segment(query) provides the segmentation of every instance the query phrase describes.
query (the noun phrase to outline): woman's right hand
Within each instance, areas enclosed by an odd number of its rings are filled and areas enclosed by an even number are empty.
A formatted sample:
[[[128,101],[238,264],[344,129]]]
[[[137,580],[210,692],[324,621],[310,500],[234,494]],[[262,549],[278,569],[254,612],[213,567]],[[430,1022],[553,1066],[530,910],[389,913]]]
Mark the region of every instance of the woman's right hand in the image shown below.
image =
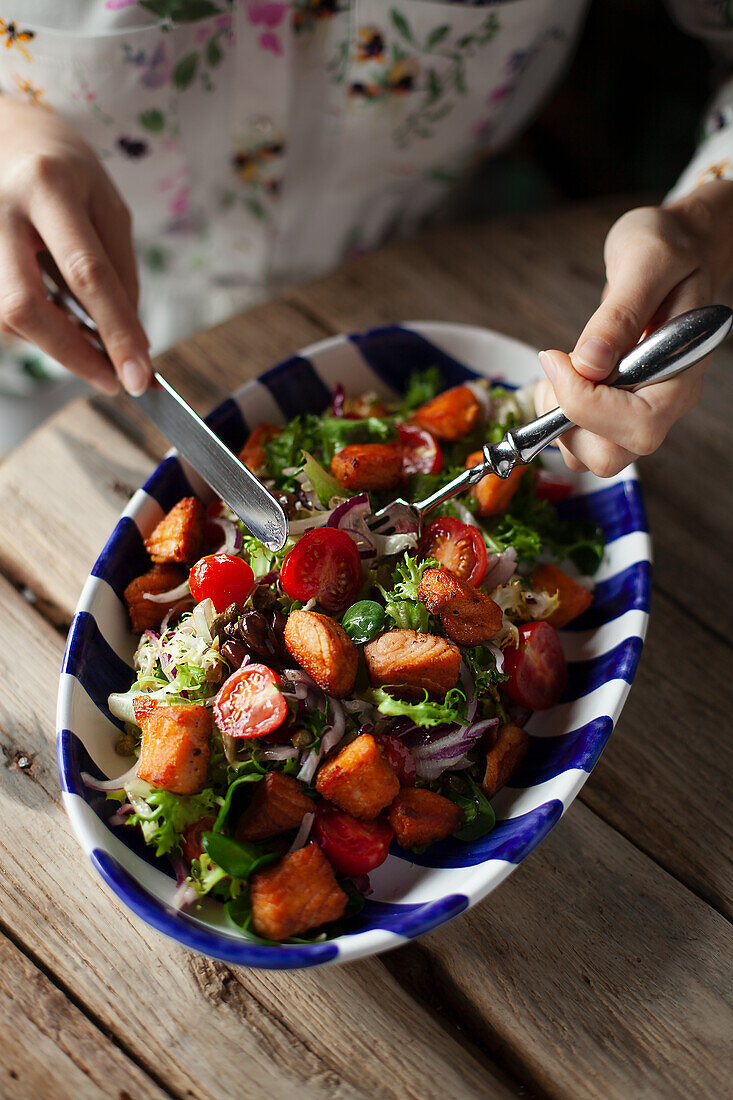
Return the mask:
[[[0,163],[0,331],[26,339],[105,393],[116,393],[120,380],[127,391],[137,395],[146,389],[152,377],[148,342],[137,316],[138,285],[129,211],[95,154],[67,124],[43,108],[20,103],[0,95],[0,133],[4,150]],[[45,246],[51,253],[71,290],[95,321],[112,364],[89,343],[75,324],[48,300],[36,256]]]

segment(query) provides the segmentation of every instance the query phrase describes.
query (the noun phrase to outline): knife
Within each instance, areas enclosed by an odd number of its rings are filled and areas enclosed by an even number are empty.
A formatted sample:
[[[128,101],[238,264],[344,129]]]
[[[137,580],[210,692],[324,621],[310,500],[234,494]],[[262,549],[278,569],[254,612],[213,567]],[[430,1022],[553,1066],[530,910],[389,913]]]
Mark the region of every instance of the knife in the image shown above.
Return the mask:
[[[144,413],[185,458],[197,472],[235,513],[256,538],[274,552],[283,548],[288,535],[288,522],[282,507],[254,475],[226,446],[158,371],[153,371],[153,384],[146,392],[134,398]],[[50,253],[43,251],[37,256],[50,297],[59,306],[71,314],[97,349],[108,358],[96,325],[68,287]]]

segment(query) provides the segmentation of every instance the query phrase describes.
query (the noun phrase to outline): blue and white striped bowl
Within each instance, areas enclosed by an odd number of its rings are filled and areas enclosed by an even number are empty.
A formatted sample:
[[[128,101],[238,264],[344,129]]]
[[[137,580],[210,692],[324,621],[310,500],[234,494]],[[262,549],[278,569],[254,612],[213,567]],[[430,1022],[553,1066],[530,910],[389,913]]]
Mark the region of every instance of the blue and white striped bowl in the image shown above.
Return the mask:
[[[105,882],[144,921],[190,948],[229,962],[265,968],[294,968],[351,960],[398,945],[436,927],[485,897],[533,850],[571,804],[598,759],[620,713],[638,663],[648,616],[652,553],[640,488],[633,467],[604,482],[588,474],[576,477],[574,493],[560,506],[567,515],[590,517],[605,529],[608,550],[599,572],[592,607],[561,633],[569,664],[569,682],[562,702],[551,711],[533,715],[527,725],[532,745],[519,771],[494,801],[499,824],[489,836],[469,844],[450,839],[412,857],[397,849],[371,877],[373,893],[346,933],[325,943],[272,947],[252,943],[226,924],[220,904],[208,900],[201,909],[181,914],[170,906],[176,884],[165,861],[155,861],[135,830],[107,826],[113,804],[83,786],[79,773],[119,775],[126,766],[114,749],[120,726],[106,708],[108,694],[129,688],[134,645],[121,595],[128,582],[148,567],[142,539],[178,499],[193,492],[210,499],[208,487],[174,454],[166,457],[122,515],[86,582],[69,634],[58,699],[58,759],[65,805],[80,843]],[[341,382],[349,394],[371,389],[390,397],[403,387],[413,369],[438,364],[448,385],[482,374],[518,387],[537,377],[537,355],[531,348],[485,329],[451,324],[417,323],[327,339],[245,385],[211,414],[208,422],[235,452],[251,428],[261,421],[281,422],[305,411],[322,412],[336,383]],[[547,460],[565,469],[556,455]]]

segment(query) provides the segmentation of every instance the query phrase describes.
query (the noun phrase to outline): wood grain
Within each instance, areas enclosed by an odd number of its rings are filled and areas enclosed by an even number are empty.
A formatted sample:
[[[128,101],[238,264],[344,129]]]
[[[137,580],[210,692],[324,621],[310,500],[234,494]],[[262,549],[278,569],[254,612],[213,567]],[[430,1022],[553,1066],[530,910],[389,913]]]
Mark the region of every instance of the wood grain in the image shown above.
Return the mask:
[[[577,805],[535,856],[488,902],[426,941],[428,945],[341,968],[287,974],[249,971],[199,958],[158,936],[122,909],[87,866],[59,804],[50,732],[60,639],[8,586],[0,581],[0,646],[5,652],[22,637],[28,668],[20,660],[5,687],[0,725],[7,768],[0,799],[5,826],[0,841],[5,890],[3,919],[8,927],[139,1063],[175,1093],[209,1097],[241,1095],[244,1066],[250,1095],[329,1097],[511,1096],[513,1084],[495,1064],[501,1058],[534,1089],[555,1095],[592,1097],[635,1095],[639,1079],[650,1087],[665,1063],[658,1095],[678,1096],[693,1069],[702,1091],[718,1084],[724,1017],[721,964],[730,948],[730,930],[723,920],[583,806]],[[643,1067],[642,1042],[654,1053],[648,1068]],[[37,688],[29,707],[26,688],[32,676]],[[572,1059],[557,1058],[557,1051],[571,1043]],[[21,753],[33,760],[30,769],[17,768]],[[81,944],[87,965],[77,964]]]
[[[156,933],[120,906],[92,871],[72,834],[60,801],[53,740],[55,692],[62,645],[61,637],[0,577],[0,652],[18,655],[6,671],[0,714],[0,746],[7,766],[0,794],[0,865],[3,869],[3,922],[14,937],[56,977],[148,1072],[177,1095],[219,1100],[236,1096],[289,1100],[296,1092],[307,1100],[430,1099],[452,1095],[470,1098],[512,1096],[505,1074],[479,1049],[458,1041],[459,1032],[447,1021],[440,1025],[399,986],[376,958],[347,967],[279,974],[232,968],[202,959]],[[17,766],[22,755],[33,761],[28,769]]]
[[[8,940],[0,935],[0,1025],[3,1039],[0,1045],[0,1095],[6,1100],[103,1100],[163,1100],[167,1095],[105,1035],[101,1032]]]

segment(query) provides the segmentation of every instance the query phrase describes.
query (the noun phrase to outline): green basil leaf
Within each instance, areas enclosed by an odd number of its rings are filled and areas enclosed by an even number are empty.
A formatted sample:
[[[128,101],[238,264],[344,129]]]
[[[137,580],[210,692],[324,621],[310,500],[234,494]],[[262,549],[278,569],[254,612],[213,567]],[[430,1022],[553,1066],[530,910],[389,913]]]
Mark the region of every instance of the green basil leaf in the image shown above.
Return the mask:
[[[224,871],[233,878],[245,880],[257,869],[270,863],[277,859],[277,853],[264,853],[256,846],[240,842],[217,833],[207,832],[202,835],[202,846],[211,859]]]

